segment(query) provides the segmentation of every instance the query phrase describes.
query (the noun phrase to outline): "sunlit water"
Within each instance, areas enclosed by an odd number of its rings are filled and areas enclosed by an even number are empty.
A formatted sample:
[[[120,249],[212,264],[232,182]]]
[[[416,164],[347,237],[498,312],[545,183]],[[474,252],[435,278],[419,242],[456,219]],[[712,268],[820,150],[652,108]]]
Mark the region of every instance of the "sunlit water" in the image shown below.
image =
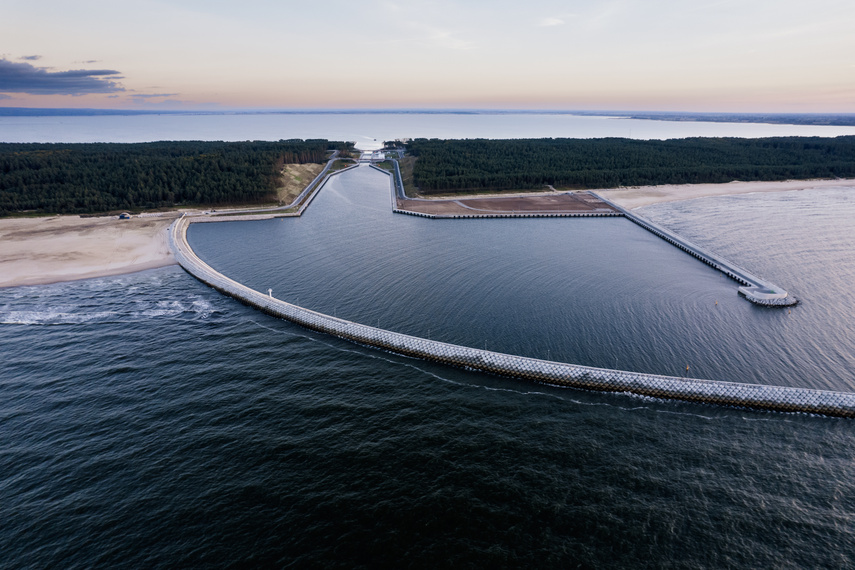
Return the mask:
[[[386,140],[401,138],[521,138],[566,137],[578,138],[619,137],[642,139],[662,139],[700,136],[717,137],[824,136],[855,135],[855,127],[732,123],[654,121],[604,117],[578,116],[562,114],[358,114],[164,115],[61,117],[0,117],[0,142],[143,142],[155,140],[277,140],[285,138],[323,138],[356,142],[361,149],[377,148]]]
[[[855,434],[850,420],[747,411],[547,387],[458,370],[370,350],[272,318],[210,290],[175,266],[131,275],[0,291],[0,567],[288,566],[767,567],[852,567],[855,563]],[[623,219],[428,220],[391,214],[387,179],[361,168],[328,184],[302,219],[192,226],[189,238],[204,259],[230,276],[289,301],[363,322],[474,346],[579,363],[679,375],[689,363],[692,376],[854,390],[851,326],[855,203],[845,189],[714,198],[646,207],[641,213],[790,290],[803,301],[791,311],[757,308],[736,295],[736,284]]]

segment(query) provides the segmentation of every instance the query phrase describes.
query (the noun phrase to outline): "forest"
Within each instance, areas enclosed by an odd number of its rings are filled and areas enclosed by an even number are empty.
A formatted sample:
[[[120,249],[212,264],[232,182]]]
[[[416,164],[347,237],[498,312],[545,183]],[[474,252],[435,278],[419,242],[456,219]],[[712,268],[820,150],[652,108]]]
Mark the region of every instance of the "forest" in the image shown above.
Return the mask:
[[[783,137],[752,139],[734,138],[696,138],[661,140],[639,140],[615,138],[595,139],[565,139],[461,140],[415,139],[406,144],[408,152],[415,157],[414,182],[424,194],[493,190],[538,189],[550,184],[558,188],[589,189],[663,184],[724,183],[736,180],[744,181],[855,177],[855,135],[834,138],[806,137]]]
[[[279,141],[215,142],[190,141],[141,143],[78,143],[72,144],[0,143],[0,215],[26,212],[67,214],[163,208],[188,205],[256,204],[272,199],[280,182],[280,171],[285,163],[326,162],[330,150],[350,148],[346,143],[296,139]]]

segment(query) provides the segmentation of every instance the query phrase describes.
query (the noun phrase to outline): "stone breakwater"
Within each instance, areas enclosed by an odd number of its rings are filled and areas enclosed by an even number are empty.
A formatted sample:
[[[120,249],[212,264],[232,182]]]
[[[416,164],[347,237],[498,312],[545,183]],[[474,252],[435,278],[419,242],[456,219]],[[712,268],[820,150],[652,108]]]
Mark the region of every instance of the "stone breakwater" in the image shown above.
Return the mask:
[[[791,306],[797,304],[798,300],[783,289],[754,275],[730,262],[680,237],[666,229],[612,202],[593,192],[588,192],[592,195],[616,209],[626,218],[638,225],[733,279],[742,285],[737,291],[754,304],[773,307],[778,306]]]
[[[186,239],[187,227],[194,220],[184,217],[175,221],[169,230],[170,246],[177,261],[188,273],[217,290],[274,316],[285,319],[310,329],[329,334],[364,345],[407,356],[501,376],[524,379],[544,384],[597,391],[629,393],[649,397],[784,412],[799,412],[850,418],[855,417],[855,394],[798,388],[691,379],[595,368],[499,353],[430,340],[376,328],[312,311],[263,294],[224,276],[203,262],[190,247]]]

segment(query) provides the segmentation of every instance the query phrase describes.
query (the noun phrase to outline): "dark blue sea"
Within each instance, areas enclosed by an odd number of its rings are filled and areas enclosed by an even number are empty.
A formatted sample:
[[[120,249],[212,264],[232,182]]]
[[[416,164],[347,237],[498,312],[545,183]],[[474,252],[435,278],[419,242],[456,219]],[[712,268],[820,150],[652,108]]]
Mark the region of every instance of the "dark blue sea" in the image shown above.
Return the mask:
[[[300,328],[226,298],[174,267],[122,276],[43,286],[0,289],[0,568],[171,567],[853,567],[855,563],[855,431],[851,420],[750,411],[549,387],[459,370],[376,351]],[[362,167],[332,179],[301,219],[193,225],[189,237],[200,256],[226,275],[300,305],[394,330],[495,350],[626,370],[850,391],[855,389],[855,243],[855,198],[842,188],[713,198],[647,207],[641,213],[791,291],[803,302],[790,310],[760,309],[737,296],[735,283],[623,219],[426,220],[390,213],[388,179]]]

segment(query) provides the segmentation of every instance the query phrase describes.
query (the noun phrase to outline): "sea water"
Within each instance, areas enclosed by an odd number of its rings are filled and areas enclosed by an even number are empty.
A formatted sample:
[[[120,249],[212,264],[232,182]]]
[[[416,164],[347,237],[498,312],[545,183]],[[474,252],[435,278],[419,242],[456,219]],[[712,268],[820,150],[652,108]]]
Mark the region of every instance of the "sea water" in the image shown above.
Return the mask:
[[[459,370],[375,351],[274,319],[215,292],[174,266],[130,275],[0,291],[0,564],[7,567],[180,566],[274,565],[279,566],[806,566],[847,567],[855,564],[855,435],[850,421],[793,414],[765,413],[548,387]],[[664,373],[686,371],[695,376],[852,390],[853,201],[843,189],[713,198],[647,207],[641,213],[795,293],[803,302],[791,310],[761,309],[736,296],[736,284],[622,219],[433,221],[391,214],[385,176],[362,168],[327,185],[302,219],[192,226],[189,240],[206,261],[229,275],[284,299],[340,316],[454,342],[580,363]]]
[[[224,114],[187,114],[173,115],[0,117],[0,142],[145,142],[159,140],[223,140],[227,141],[325,138],[331,140],[353,141],[362,149],[379,148],[384,141],[405,138],[527,138],[560,137],[583,138],[618,137],[641,139],[663,139],[701,136],[714,137],[829,136],[855,135],[855,126],[790,125],[774,124],[656,121],[621,118],[545,113],[541,114],[483,113],[464,114],[374,113],[330,113]]]

